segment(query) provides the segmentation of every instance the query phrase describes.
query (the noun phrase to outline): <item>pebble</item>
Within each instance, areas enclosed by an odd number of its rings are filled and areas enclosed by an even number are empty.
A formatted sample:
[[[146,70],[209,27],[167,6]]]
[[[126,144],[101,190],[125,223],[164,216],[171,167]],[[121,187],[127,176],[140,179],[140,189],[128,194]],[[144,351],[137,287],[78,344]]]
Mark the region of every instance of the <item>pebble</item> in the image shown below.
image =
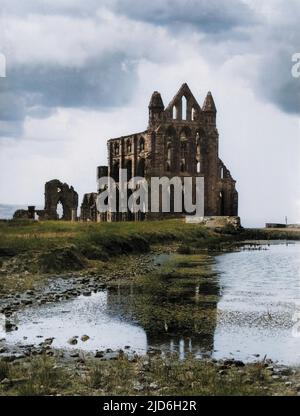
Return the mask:
[[[73,336],[75,337],[70,338],[67,342],[71,345],[76,345],[78,342],[77,337]]]
[[[85,342],[91,338],[87,335],[83,335],[81,338],[82,341]]]

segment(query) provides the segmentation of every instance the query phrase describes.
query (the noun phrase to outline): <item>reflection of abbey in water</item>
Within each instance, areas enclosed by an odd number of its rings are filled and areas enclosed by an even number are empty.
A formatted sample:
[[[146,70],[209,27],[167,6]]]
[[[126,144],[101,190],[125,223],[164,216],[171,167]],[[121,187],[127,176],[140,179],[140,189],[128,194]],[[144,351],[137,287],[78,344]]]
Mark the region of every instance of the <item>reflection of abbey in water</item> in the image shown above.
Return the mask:
[[[141,287],[134,285],[114,286],[107,288],[107,313],[118,318],[121,316],[127,323],[135,323],[143,328],[146,333],[148,346],[156,347],[166,350],[178,351],[182,353],[192,352],[197,353],[212,353],[214,344],[214,334],[216,326],[217,308],[217,302],[219,298],[219,288],[216,282],[210,278],[207,283],[197,284],[180,285],[180,291],[171,289],[173,283],[168,282],[165,286],[165,290],[161,290],[161,285],[156,288],[146,286]],[[205,296],[213,297],[214,300],[205,300]]]
[[[151,177],[192,177],[203,176],[205,185],[204,208],[205,216],[236,216],[238,211],[238,196],[233,178],[218,154],[218,143],[219,137],[216,125],[216,109],[212,94],[208,93],[201,108],[189,88],[187,84],[183,84],[175,96],[165,109],[160,93],[154,92],[150,100],[148,129],[142,132],[108,140],[108,166],[98,166],[98,178],[105,176],[111,176],[118,184],[120,168],[127,170],[128,179],[138,176],[144,177],[149,181]],[[86,194],[81,209],[81,219],[95,219],[97,215],[92,194]],[[129,213],[108,213],[108,216],[104,215],[98,216],[98,220],[117,220],[140,219],[140,213],[133,215]],[[161,209],[159,213],[149,212],[145,214],[146,219],[186,215],[182,213],[163,213]],[[171,208],[172,206],[172,193],[171,195]]]

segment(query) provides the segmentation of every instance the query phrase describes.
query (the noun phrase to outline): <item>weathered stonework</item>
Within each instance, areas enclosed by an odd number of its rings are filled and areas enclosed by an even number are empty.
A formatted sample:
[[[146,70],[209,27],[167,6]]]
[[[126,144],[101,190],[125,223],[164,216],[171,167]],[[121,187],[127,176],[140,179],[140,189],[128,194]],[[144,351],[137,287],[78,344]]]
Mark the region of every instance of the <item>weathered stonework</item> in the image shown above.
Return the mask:
[[[35,210],[35,206],[29,206],[27,210],[17,210],[14,214],[13,218],[16,219],[26,218],[31,219],[35,219],[36,214],[40,220],[58,220],[59,218],[57,211],[57,207],[59,203],[61,203],[63,210],[62,220],[70,221],[73,220],[73,221],[77,220],[78,196],[73,187],[69,187],[66,183],[63,183],[56,179],[50,181],[45,184],[45,206],[44,210]]]
[[[208,93],[201,108],[189,88],[187,84],[183,84],[169,105],[165,108],[159,92],[154,92],[149,103],[149,121],[147,130],[126,136],[108,140],[107,146],[108,152],[108,167],[98,167],[98,178],[109,175],[118,183],[119,177],[119,168],[127,169],[128,180],[135,176],[142,176],[148,180],[152,177],[191,177],[204,176],[205,189],[204,212],[205,216],[238,216],[238,194],[235,188],[235,181],[231,176],[230,172],[218,155],[218,146],[219,136],[216,125],[216,109],[212,94]],[[110,213],[106,216],[97,216],[102,220],[120,220],[141,219],[145,217],[149,219],[185,216],[185,213],[150,213],[133,215],[129,213]],[[82,218],[86,215],[82,210]]]
[[[202,224],[209,228],[222,228],[229,227],[235,229],[239,229],[241,228],[240,217],[236,216],[213,216],[205,217],[187,216],[186,218],[186,222],[189,223],[198,224]]]
[[[85,221],[97,221],[98,216],[97,209],[96,205],[97,193],[88,193],[84,195],[83,200],[81,207],[80,220]]]

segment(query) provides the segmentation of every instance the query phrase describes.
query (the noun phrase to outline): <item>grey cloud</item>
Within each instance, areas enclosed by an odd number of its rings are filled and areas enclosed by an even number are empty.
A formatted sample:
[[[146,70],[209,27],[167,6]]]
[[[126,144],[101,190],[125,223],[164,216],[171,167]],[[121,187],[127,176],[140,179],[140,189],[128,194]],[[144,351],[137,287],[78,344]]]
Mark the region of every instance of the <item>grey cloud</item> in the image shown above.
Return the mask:
[[[227,31],[241,25],[251,25],[255,20],[255,15],[247,5],[239,0],[228,0],[221,2],[217,0],[167,0],[163,1],[159,0],[154,0],[145,2],[138,0],[111,0],[108,2],[114,10],[131,18],[148,22],[160,25],[166,25],[171,27],[175,30],[180,30],[183,25],[191,25],[195,27],[200,31],[210,33]]]
[[[123,106],[130,98],[136,78],[136,72],[135,63],[128,61],[125,54],[109,54],[99,59],[91,59],[82,67],[65,67],[49,65],[37,65],[15,66],[9,69],[7,78],[1,79],[4,81],[0,95],[0,120],[4,121],[17,120],[22,121],[26,115],[41,117],[46,117],[57,107],[64,107],[102,109],[106,109],[113,106]],[[9,132],[6,127],[3,132],[0,128],[0,135]]]
[[[227,31],[237,26],[254,24],[255,16],[249,7],[241,0],[228,0],[224,1],[216,0],[154,0],[150,1],[146,0],[77,0],[72,1],[53,0],[47,3],[42,0],[23,0],[20,4],[20,0],[0,0],[3,10],[7,13],[22,15],[33,13],[46,14],[56,14],[74,16],[89,17],[94,16],[97,11],[104,7],[116,13],[122,14],[130,18],[147,22],[159,25],[166,25],[173,29],[180,30],[182,25],[194,25],[199,31],[208,32],[220,32]]]
[[[265,59],[259,73],[256,89],[262,97],[273,103],[283,111],[287,113],[296,114],[300,114],[300,78],[294,78],[291,73],[291,69],[293,64],[291,60],[292,54],[293,53],[291,49],[285,50],[279,49]]]

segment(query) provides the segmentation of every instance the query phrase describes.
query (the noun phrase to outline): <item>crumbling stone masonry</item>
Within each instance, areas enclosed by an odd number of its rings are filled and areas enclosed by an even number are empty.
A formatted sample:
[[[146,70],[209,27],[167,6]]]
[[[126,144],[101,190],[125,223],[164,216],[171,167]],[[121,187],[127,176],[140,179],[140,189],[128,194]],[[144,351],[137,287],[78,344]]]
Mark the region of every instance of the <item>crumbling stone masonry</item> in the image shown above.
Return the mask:
[[[85,221],[97,221],[98,216],[96,202],[97,197],[98,193],[88,193],[84,195],[82,204],[81,205],[81,209],[80,220]]]
[[[98,178],[109,175],[119,182],[119,168],[127,169],[128,180],[134,176],[141,176],[149,180],[152,176],[160,177],[164,176],[171,177],[178,176],[182,178],[186,176],[196,177],[204,176],[205,191],[204,212],[206,216],[238,216],[238,194],[235,188],[235,181],[231,176],[230,172],[218,155],[218,146],[219,136],[216,124],[216,107],[212,96],[209,91],[201,108],[187,84],[183,84],[175,96],[166,108],[159,92],[153,92],[149,105],[149,121],[147,130],[126,136],[108,140],[108,166],[98,167]],[[98,216],[98,220],[110,221],[149,218],[149,219],[184,216],[186,213],[152,213],[138,214],[134,216],[129,212],[124,214],[119,212]],[[86,216],[95,218],[95,213],[86,215],[87,210],[94,206],[94,196],[90,202],[86,194],[82,205],[81,218],[85,220]]]
[[[78,196],[73,187],[69,187],[66,183],[63,183],[56,179],[50,181],[45,184],[45,206],[44,210],[36,210],[34,206],[29,206],[27,210],[17,210],[14,214],[13,218],[16,219],[26,218],[31,219],[35,219],[36,214],[40,220],[58,220],[59,218],[57,211],[58,204],[61,203],[63,211],[62,220],[70,221],[73,220],[73,221],[77,220]]]

